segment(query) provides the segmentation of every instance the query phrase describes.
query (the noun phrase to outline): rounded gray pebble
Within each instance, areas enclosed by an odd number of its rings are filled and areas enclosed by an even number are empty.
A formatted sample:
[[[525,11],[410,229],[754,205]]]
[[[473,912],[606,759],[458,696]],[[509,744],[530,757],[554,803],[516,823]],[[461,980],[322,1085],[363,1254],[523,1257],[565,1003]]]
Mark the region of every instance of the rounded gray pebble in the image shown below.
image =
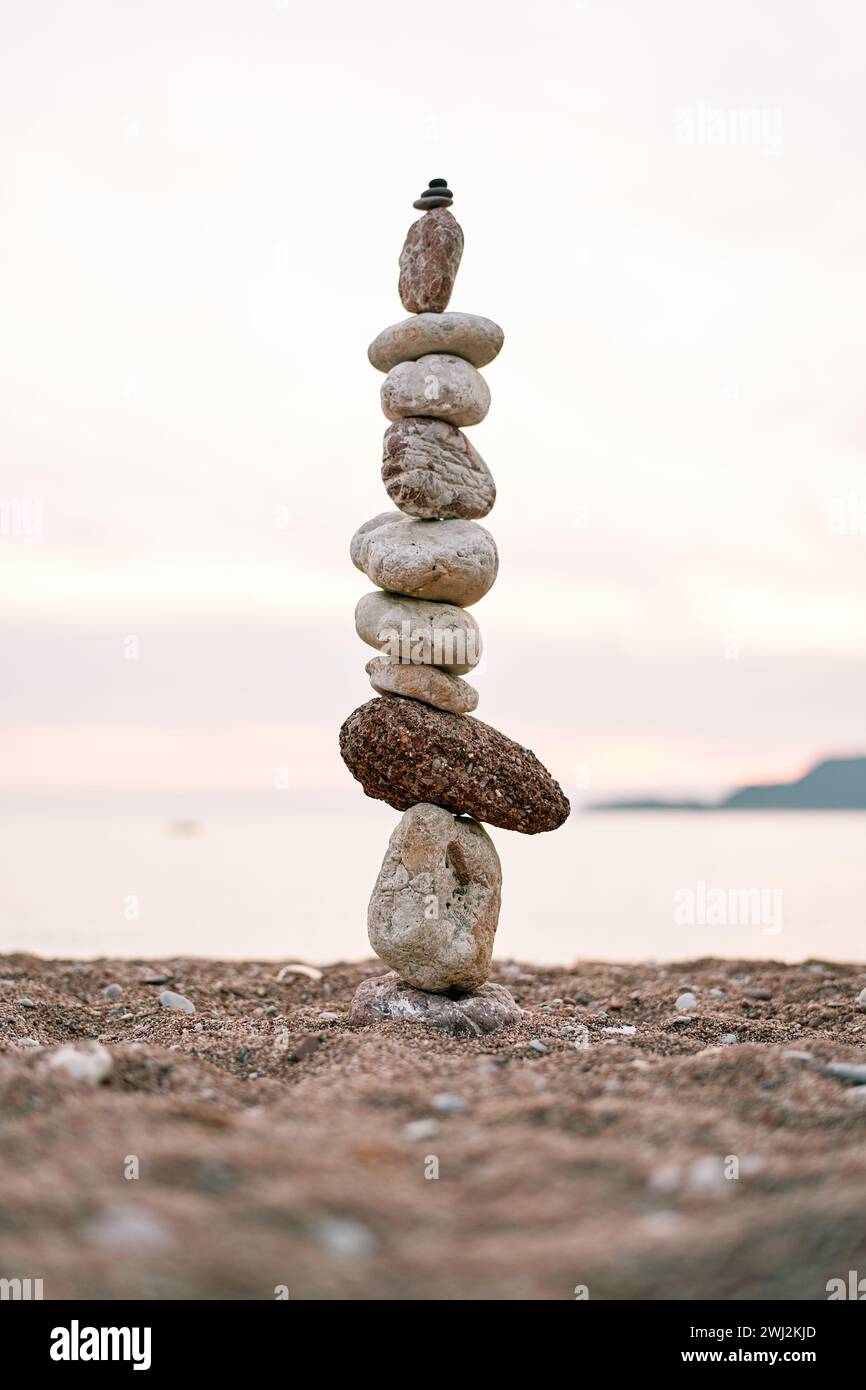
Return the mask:
[[[405,596],[468,607],[483,597],[495,581],[498,570],[498,555],[495,542],[489,532],[475,522],[460,519],[438,520],[411,518],[394,511],[378,514],[362,525],[352,537],[350,552],[353,563],[380,589]]]
[[[480,423],[488,413],[490,406],[490,391],[484,379],[472,365],[463,359],[446,354],[435,353],[423,356],[414,361],[398,363],[388,374],[381,388],[380,395],[383,412],[389,420],[396,421],[403,417],[430,417],[442,419],[458,427]]]
[[[861,1086],[866,1084],[866,1065],[841,1062],[837,1063],[828,1063],[824,1070],[844,1083]]]
[[[404,1134],[411,1139],[420,1140],[425,1140],[433,1137],[439,1132],[440,1126],[438,1122],[431,1118],[423,1118],[407,1123],[403,1128]]]
[[[485,367],[496,357],[504,341],[503,330],[491,320],[471,314],[450,312],[439,314],[418,314],[383,330],[369,347],[368,358],[375,368],[386,373],[401,362],[415,360],[423,356],[443,353],[463,358],[476,368]]]
[[[328,1253],[338,1257],[351,1259],[362,1258],[372,1255],[378,1247],[378,1241],[372,1230],[352,1218],[328,1216],[316,1223],[314,1233],[317,1244]]]
[[[159,1000],[160,1004],[164,1009],[176,1011],[180,1011],[191,1014],[196,1012],[195,1007],[186,997],[172,991],[165,990],[160,993]]]
[[[466,1103],[463,1097],[455,1093],[443,1092],[434,1096],[431,1103],[433,1109],[442,1114],[451,1115],[460,1113],[466,1109]]]

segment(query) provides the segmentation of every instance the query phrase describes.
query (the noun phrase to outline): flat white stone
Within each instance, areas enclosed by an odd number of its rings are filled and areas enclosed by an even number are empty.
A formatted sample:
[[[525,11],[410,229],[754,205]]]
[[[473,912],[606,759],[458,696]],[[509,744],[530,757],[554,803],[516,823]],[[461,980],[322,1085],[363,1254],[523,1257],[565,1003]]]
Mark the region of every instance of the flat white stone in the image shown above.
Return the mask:
[[[438,314],[426,313],[415,315],[383,330],[368,348],[368,357],[374,368],[386,373],[400,362],[412,361],[429,354],[447,354],[464,359],[477,368],[487,365],[497,356],[504,342],[504,331],[493,321],[485,317],[452,311]]]

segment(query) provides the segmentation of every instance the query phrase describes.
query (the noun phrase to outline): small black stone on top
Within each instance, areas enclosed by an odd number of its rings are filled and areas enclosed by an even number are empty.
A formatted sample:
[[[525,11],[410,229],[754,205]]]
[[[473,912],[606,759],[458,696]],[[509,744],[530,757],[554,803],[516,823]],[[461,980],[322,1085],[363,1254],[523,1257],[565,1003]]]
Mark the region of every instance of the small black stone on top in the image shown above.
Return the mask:
[[[430,180],[428,187],[413,204],[415,208],[424,211],[439,207],[448,207],[453,201],[453,194],[448,188],[446,179],[436,178]]]

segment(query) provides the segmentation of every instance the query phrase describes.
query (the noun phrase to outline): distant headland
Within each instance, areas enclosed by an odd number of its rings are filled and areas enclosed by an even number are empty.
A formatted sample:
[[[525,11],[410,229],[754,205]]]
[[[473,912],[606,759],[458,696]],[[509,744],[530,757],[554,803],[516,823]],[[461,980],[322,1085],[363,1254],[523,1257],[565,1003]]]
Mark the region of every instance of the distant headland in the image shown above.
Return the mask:
[[[799,779],[791,782],[745,786],[735,790],[718,802],[676,801],[649,799],[592,803],[587,809],[597,811],[654,810],[691,811],[786,810],[866,810],[866,756],[860,757],[827,759],[818,763]]]

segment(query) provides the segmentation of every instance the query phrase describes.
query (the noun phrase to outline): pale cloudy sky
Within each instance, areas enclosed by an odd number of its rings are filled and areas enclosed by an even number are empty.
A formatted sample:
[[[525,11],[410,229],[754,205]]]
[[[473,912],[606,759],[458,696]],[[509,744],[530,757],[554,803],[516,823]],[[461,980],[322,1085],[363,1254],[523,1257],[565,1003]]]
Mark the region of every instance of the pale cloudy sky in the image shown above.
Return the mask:
[[[502,356],[486,370],[494,405],[471,436],[495,474],[500,500],[487,522],[502,555],[498,585],[474,610],[489,644],[478,715],[535,749],[570,790],[702,789],[799,772],[814,756],[866,748],[866,480],[863,378],[866,343],[866,93],[862,4],[797,0],[586,0],[297,3],[293,0],[91,0],[75,6],[37,1],[5,9],[0,24],[0,353],[3,645],[0,784],[9,788],[268,788],[284,763],[299,791],[345,787],[335,734],[346,714],[371,695],[351,612],[367,584],[347,558],[354,527],[388,505],[380,480],[380,377],[365,360],[368,341],[401,316],[395,264],[418,192],[432,175],[449,178],[467,245],[451,307],[494,317],[507,332]]]

